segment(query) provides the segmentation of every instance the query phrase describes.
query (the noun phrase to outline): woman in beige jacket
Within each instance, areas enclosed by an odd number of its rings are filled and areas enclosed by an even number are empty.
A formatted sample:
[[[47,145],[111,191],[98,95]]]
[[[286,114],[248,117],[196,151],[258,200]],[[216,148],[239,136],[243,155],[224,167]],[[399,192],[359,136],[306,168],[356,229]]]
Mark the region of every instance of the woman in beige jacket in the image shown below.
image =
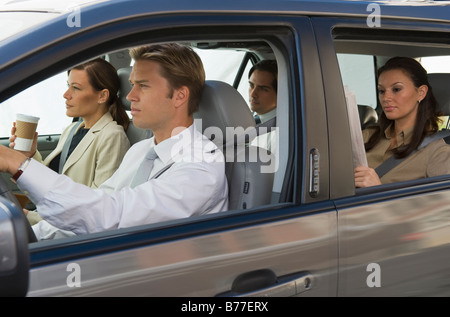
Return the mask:
[[[119,166],[130,145],[129,141],[125,133],[129,123],[129,118],[117,95],[120,86],[120,82],[115,69],[111,64],[104,60],[99,58],[74,67],[68,71],[68,89],[63,96],[66,100],[66,116],[83,119],[69,125],[62,133],[56,148],[43,161],[41,155],[37,150],[37,132],[31,151],[24,154],[41,162],[50,168],[71,178],[75,181],[95,189],[111,176]],[[14,147],[15,127],[13,127],[10,147]]]

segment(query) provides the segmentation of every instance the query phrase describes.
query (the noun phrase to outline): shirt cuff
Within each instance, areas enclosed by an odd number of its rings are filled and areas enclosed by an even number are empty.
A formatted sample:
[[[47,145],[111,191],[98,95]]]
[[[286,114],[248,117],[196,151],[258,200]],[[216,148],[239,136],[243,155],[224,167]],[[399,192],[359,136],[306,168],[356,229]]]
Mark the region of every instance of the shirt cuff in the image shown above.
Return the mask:
[[[33,159],[32,159],[27,167],[17,181],[18,187],[36,204],[52,189],[53,185],[56,181],[60,175],[49,168],[40,163]]]

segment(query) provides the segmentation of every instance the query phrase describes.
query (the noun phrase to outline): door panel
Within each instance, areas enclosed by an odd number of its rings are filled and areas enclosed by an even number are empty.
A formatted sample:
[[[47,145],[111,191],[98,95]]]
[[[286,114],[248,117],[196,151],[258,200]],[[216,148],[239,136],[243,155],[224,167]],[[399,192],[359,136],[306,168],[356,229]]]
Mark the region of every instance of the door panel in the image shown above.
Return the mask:
[[[298,295],[335,296],[336,292],[337,238],[336,233],[336,215],[333,211],[234,230],[230,230],[139,248],[64,262],[54,265],[46,265],[32,269],[30,273],[30,287],[29,296],[68,295],[95,296],[120,296],[126,295],[153,296],[215,296],[231,290],[233,282],[241,274],[263,269],[271,270],[279,277],[287,276],[294,273],[307,272],[310,279],[310,287]],[[71,272],[68,268],[70,263],[75,263],[79,266],[81,287],[69,287],[66,283]]]
[[[357,207],[340,207],[338,201],[340,252],[340,272],[339,296],[449,296],[450,270],[450,195],[444,191],[426,194],[417,191],[416,195],[395,198],[391,193],[385,195],[385,201],[363,204],[359,202]],[[374,283],[377,278],[381,284]],[[366,197],[369,202],[372,197]]]
[[[447,232],[450,225],[450,196],[448,192],[448,179],[439,183],[430,179],[415,183],[392,184],[361,191],[344,193],[337,187],[331,184],[332,198],[336,197],[336,206],[338,210],[339,244],[339,279],[338,296],[448,296],[450,292],[448,286],[450,282],[450,236]],[[324,84],[327,93],[332,91],[336,92],[334,100],[327,98],[327,109],[329,113],[338,110],[345,114],[342,83],[336,59],[336,52],[332,32],[339,26],[345,26],[345,34],[352,34],[351,24],[357,30],[365,32],[360,39],[361,48],[377,49],[377,53],[364,53],[384,56],[415,53],[399,49],[398,40],[407,37],[411,43],[416,39],[425,49],[429,49],[431,31],[420,43],[420,36],[407,31],[416,28],[415,24],[404,21],[383,22],[384,34],[381,28],[376,30],[378,36],[371,42],[371,35],[367,30],[366,19],[337,19],[317,18],[313,20],[317,35],[324,76]],[[330,148],[347,146],[351,136],[337,133],[338,129],[346,126],[348,119],[338,120],[336,115],[330,128],[330,136],[338,136],[338,139],[330,139]],[[339,183],[354,183],[352,170],[348,170],[338,178],[334,179]],[[333,159],[333,149],[330,153],[332,170],[343,170],[339,160]],[[355,47],[356,39],[352,38],[348,44],[347,49]],[[342,45],[342,38],[337,34],[336,46]],[[442,38],[443,34],[436,32],[435,38]],[[404,30],[394,34],[390,29]],[[434,32],[439,25],[433,25]],[[430,29],[431,25],[420,30]],[[350,185],[343,188],[351,189]],[[351,153],[351,146],[347,151]],[[342,98],[336,99],[339,94]]]

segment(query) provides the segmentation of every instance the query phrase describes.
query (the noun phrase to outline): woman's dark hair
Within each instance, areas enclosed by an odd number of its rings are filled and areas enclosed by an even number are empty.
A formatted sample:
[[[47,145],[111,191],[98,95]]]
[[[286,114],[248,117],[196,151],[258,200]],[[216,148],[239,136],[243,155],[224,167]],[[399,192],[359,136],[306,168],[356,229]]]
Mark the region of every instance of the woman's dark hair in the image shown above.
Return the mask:
[[[378,70],[378,79],[383,72],[391,70],[402,70],[412,81],[416,88],[424,85],[428,86],[428,91],[424,99],[420,101],[417,115],[412,137],[410,143],[398,148],[394,151],[394,155],[398,158],[403,158],[407,156],[416,149],[427,135],[432,134],[438,131],[439,114],[437,108],[437,102],[433,94],[432,89],[428,81],[428,77],[426,71],[419,62],[412,58],[406,57],[393,57],[387,61],[385,65]],[[385,131],[393,121],[388,119],[384,112],[381,112],[378,126],[370,127],[376,130],[365,145],[366,151],[372,149],[382,138]]]
[[[118,92],[120,88],[120,81],[116,70],[113,65],[101,58],[97,58],[71,68],[73,69],[85,70],[88,76],[89,82],[95,91],[100,91],[106,88],[109,92],[109,97],[107,101],[108,109],[113,118],[113,120],[123,127],[125,131],[127,130],[130,120],[121,101],[118,97]]]

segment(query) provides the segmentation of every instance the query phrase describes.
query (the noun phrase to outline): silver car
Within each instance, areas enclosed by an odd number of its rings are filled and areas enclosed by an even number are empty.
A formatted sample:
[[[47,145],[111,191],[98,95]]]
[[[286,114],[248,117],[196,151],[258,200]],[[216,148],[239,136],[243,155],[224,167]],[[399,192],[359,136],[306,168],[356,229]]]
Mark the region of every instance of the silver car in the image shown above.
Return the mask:
[[[33,232],[21,210],[26,204],[16,198],[27,196],[9,180],[11,175],[2,174],[0,205],[0,294],[4,296],[169,296],[192,297],[273,296],[450,296],[450,175],[360,189],[355,188],[352,156],[358,151],[350,130],[356,124],[362,127],[377,120],[376,70],[387,58],[399,55],[418,58],[430,74],[442,74],[434,86],[444,85],[437,95],[446,120],[450,113],[450,66],[450,4],[444,1],[378,2],[338,1],[240,1],[182,0],[164,1],[122,0],[100,1],[0,1],[0,144],[8,146],[11,127],[16,112],[35,112],[40,118],[38,148],[44,156],[55,148],[62,130],[71,120],[64,115],[63,93],[68,68],[97,56],[108,59],[120,72],[130,70],[129,48],[146,43],[177,42],[192,46],[203,59],[207,77],[206,90],[215,93],[214,82],[221,82],[233,88],[242,108],[230,111],[248,112],[248,69],[262,59],[276,59],[278,64],[277,124],[270,130],[276,132],[277,150],[255,161],[230,159],[226,165],[230,196],[230,210],[221,213],[46,241],[32,241]],[[145,131],[130,129],[129,137],[132,144],[148,136]],[[345,91],[350,91],[356,96],[357,108],[348,108]],[[181,311],[194,308],[180,305],[173,308]],[[263,301],[258,301],[258,310],[267,309]],[[198,119],[212,119],[199,112]]]

